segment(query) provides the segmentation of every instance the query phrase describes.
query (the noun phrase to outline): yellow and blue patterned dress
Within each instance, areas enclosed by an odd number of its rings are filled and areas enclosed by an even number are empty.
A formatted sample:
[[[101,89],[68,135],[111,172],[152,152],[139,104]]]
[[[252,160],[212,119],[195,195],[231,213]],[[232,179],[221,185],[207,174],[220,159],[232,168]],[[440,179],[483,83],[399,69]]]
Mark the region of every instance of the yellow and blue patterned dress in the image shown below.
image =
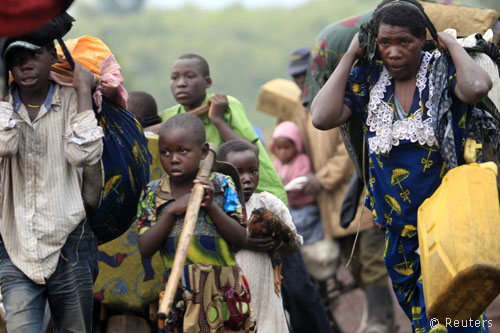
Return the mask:
[[[248,332],[253,325],[249,310],[250,295],[247,283],[236,263],[234,250],[221,235],[205,209],[201,208],[198,217],[193,236],[191,240],[181,280],[182,297],[186,304],[184,309],[174,309],[169,316],[170,325],[167,329],[190,332],[215,332],[223,328],[227,332]],[[161,179],[150,182],[145,188],[139,201],[137,217],[139,224],[139,236],[147,231],[158,219],[161,215],[175,200],[171,193],[168,175],[164,175]],[[210,179],[214,187],[213,201],[231,217],[243,225],[245,220],[242,206],[239,200],[235,186],[230,177],[219,173],[212,173]],[[164,276],[166,282],[170,274],[173,263],[178,242],[182,231],[184,216],[178,216],[160,251],[166,270]],[[242,313],[235,313],[234,303],[238,304],[237,310]]]
[[[129,112],[107,98],[103,98],[101,113],[95,112],[99,125],[103,130],[104,135],[103,140],[102,168],[104,180],[101,197],[97,211],[87,216],[100,245],[117,238],[125,232],[134,221],[138,200],[142,189],[149,180],[149,169],[151,158],[148,148],[148,143],[141,126],[135,117]]]
[[[351,70],[345,96],[345,103],[353,113],[353,117],[363,117],[363,131],[368,152],[368,164],[367,198],[365,205],[370,208],[376,222],[385,228],[386,249],[384,255],[385,262],[399,303],[412,322],[414,332],[488,332],[488,323],[485,316],[481,316],[481,327],[469,327],[459,329],[441,326],[433,329],[426,315],[421,276],[417,232],[417,209],[439,186],[447,170],[442,147],[438,147],[433,120],[437,118],[431,104],[437,100],[435,94],[444,93],[451,102],[451,110],[448,130],[453,132],[454,145],[448,153],[455,156],[458,164],[463,164],[463,147],[465,142],[467,106],[453,95],[456,82],[455,67],[450,59],[446,73],[436,73],[433,66],[441,55],[436,52],[422,52],[421,66],[417,74],[417,82],[410,111],[406,116],[397,98],[393,81],[380,60],[373,65],[361,61]],[[447,75],[447,83],[445,88],[438,91],[433,85],[435,75]]]

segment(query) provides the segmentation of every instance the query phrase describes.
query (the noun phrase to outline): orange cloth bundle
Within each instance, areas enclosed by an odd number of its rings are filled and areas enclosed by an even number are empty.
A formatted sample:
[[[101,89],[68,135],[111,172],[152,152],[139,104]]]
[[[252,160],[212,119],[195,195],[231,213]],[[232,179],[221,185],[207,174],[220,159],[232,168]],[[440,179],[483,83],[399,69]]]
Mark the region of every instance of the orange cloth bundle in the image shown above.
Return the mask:
[[[100,39],[86,35],[75,39],[70,39],[65,41],[65,43],[74,60],[78,62],[95,74],[99,74],[101,65],[104,60],[112,54],[111,51]],[[62,51],[61,47],[58,44],[57,49],[58,58],[63,60],[61,62],[57,63],[53,66],[71,71],[71,68]]]
[[[75,39],[70,39],[64,42],[74,61],[82,64],[86,68],[96,75],[98,81],[94,95],[94,100],[97,106],[97,112],[101,110],[102,95],[110,99],[125,109],[127,108],[126,102],[128,98],[128,94],[123,86],[124,79],[121,74],[121,68],[108,46],[98,38],[85,35]],[[71,86],[72,82],[72,70],[60,46],[61,45],[57,45],[58,62],[52,66],[51,75],[51,79],[64,86]]]

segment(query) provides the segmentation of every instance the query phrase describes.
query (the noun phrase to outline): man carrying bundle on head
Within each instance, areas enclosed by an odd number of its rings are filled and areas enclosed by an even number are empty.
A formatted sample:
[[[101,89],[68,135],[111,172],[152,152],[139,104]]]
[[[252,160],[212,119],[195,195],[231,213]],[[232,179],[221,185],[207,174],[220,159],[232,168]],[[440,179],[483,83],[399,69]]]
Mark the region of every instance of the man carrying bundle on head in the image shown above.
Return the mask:
[[[97,242],[86,218],[82,196],[81,175],[77,169],[100,163],[103,146],[102,139],[102,130],[98,125],[92,109],[91,89],[94,83],[94,76],[77,62],[73,78],[73,88],[62,87],[49,79],[50,68],[57,58],[53,42],[54,37],[48,36],[43,40],[29,35],[8,39],[2,51],[4,63],[14,79],[5,102],[0,102],[0,155],[3,159],[2,178],[2,196],[0,231],[0,282],[7,320],[7,328],[9,332],[21,331],[42,332],[42,320],[47,299],[51,308],[53,322],[57,331],[90,332],[92,328],[92,318],[93,282],[97,274]]]

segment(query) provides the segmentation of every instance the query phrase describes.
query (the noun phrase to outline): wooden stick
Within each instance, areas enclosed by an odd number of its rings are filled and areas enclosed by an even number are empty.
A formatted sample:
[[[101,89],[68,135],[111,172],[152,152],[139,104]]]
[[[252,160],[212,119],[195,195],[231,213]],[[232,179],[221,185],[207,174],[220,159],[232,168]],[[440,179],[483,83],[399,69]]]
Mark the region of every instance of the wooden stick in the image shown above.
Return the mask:
[[[210,106],[209,104],[205,104],[189,111],[187,112],[193,114],[199,117],[200,117],[205,114],[209,112]]]
[[[207,104],[205,104],[198,107],[187,112],[195,115],[199,117],[203,115],[208,113],[209,111],[210,106]],[[159,133],[160,128],[163,123],[162,121],[161,123],[150,126],[144,129],[146,131],[152,132],[156,134],[160,134]]]
[[[173,263],[172,269],[165,288],[165,292],[160,304],[157,317],[161,320],[165,320],[172,307],[173,300],[183,271],[186,258],[191,239],[193,235],[204,193],[203,184],[195,183],[188,204],[183,224],[183,229],[181,233]],[[207,157],[201,161],[199,170],[197,176],[209,176],[215,159],[215,153],[216,147],[211,145]]]

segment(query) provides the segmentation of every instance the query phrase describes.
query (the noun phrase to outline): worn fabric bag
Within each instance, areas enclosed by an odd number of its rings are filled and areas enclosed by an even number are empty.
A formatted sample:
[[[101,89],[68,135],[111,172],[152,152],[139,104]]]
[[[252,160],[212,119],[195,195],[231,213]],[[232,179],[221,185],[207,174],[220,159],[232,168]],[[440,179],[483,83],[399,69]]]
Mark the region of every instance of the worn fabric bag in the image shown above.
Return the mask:
[[[101,40],[88,36],[84,36],[78,39],[70,40],[68,47],[60,41],[59,55],[63,60],[54,66],[51,74],[51,78],[62,85],[70,85],[72,75],[71,64],[76,60],[89,70],[97,75],[98,81],[93,97],[95,115],[104,133],[103,141],[104,147],[102,158],[102,174],[101,193],[97,207],[87,210],[90,223],[100,244],[110,241],[118,237],[128,229],[135,218],[139,197],[143,186],[149,182],[149,169],[151,158],[148,149],[148,143],[141,126],[135,117],[125,109],[126,105],[127,92],[122,85],[123,80],[120,67],[109,49]],[[84,188],[86,182],[84,171]]]
[[[94,113],[104,133],[104,146],[102,158],[103,180],[101,197],[97,211],[94,215],[88,217],[99,243],[104,243],[115,239],[127,230],[135,219],[139,197],[143,186],[149,182],[149,167],[151,159],[148,149],[148,142],[137,119],[129,112],[105,98],[103,99],[101,112]]]

